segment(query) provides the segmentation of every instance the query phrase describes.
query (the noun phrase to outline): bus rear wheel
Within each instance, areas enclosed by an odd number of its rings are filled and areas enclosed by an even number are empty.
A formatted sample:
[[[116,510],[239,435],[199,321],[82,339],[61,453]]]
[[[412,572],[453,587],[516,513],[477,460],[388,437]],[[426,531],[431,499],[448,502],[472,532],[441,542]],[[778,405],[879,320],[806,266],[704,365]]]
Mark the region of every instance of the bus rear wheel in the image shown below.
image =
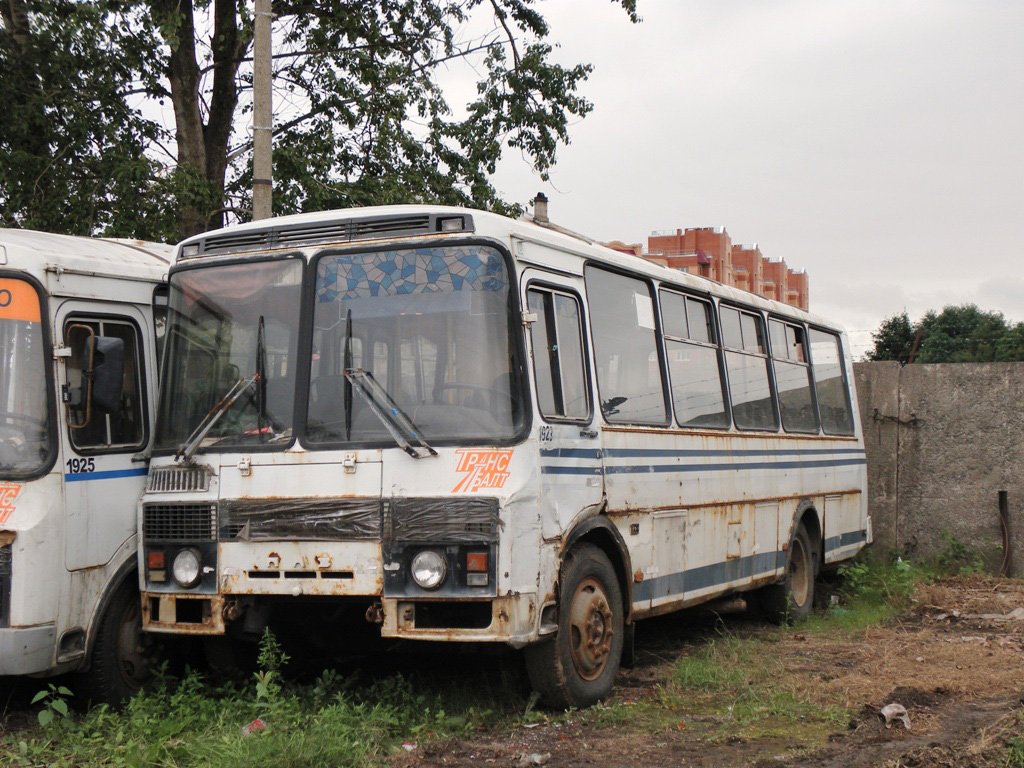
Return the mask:
[[[780,583],[768,586],[759,590],[757,595],[761,610],[768,619],[775,623],[789,623],[809,615],[813,607],[816,572],[814,551],[806,528],[802,522],[797,528],[788,548],[785,579]]]
[[[603,551],[591,544],[580,544],[570,552],[561,569],[558,630],[553,638],[526,649],[527,668],[532,685],[546,705],[558,708],[587,707],[601,700],[611,692],[620,665],[625,635],[621,590],[613,566]]]

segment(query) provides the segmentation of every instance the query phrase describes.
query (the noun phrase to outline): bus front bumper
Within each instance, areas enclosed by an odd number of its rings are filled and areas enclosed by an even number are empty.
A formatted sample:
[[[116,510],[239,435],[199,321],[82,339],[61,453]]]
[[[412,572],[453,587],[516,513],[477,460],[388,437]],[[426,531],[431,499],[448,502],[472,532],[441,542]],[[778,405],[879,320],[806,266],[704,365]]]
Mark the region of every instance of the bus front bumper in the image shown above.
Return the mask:
[[[422,640],[474,642],[498,642],[520,647],[537,639],[537,602],[535,594],[516,594],[489,598],[381,598],[367,613],[367,620],[380,624],[382,637]],[[244,615],[243,602],[253,604],[266,596],[191,595],[143,593],[143,627],[146,631],[198,635],[223,635],[228,624]]]
[[[55,624],[37,626],[5,628],[0,629],[0,676],[37,674],[49,671],[52,667],[56,638]]]

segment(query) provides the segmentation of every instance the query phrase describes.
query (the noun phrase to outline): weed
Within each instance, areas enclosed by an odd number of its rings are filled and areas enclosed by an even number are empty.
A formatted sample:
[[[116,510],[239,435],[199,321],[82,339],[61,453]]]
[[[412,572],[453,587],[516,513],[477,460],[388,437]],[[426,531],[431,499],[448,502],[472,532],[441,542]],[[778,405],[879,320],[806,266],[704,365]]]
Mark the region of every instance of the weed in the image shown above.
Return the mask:
[[[66,698],[74,695],[67,687],[48,684],[47,689],[38,692],[32,699],[31,704],[43,703],[37,716],[40,726],[45,728],[54,723],[67,727],[72,724],[68,704]]]
[[[943,574],[966,575],[981,574],[984,570],[984,560],[976,551],[959,541],[947,528],[941,531],[942,547],[935,556],[935,564],[938,571]]]
[[[1007,768],[1024,768],[1024,736],[1011,739],[1008,743],[1003,765]]]

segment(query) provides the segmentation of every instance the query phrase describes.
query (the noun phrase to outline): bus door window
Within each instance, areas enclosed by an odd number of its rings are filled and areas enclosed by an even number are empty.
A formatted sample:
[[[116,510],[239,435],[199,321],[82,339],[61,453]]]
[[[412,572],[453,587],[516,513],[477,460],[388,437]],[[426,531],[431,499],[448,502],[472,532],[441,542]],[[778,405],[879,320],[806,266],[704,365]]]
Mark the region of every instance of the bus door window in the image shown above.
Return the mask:
[[[788,432],[818,433],[818,419],[812,398],[810,368],[805,355],[804,331],[802,327],[770,318],[769,329],[774,373],[783,428]]]
[[[608,423],[623,423],[662,425],[668,420],[658,350],[653,300],[649,286],[642,280],[588,266],[585,275],[588,305],[597,309],[591,313],[591,325],[602,413]]]
[[[66,399],[70,416],[69,435],[72,446],[77,450],[99,450],[116,447],[140,447],[145,440],[139,332],[133,323],[117,320],[70,318],[65,327],[65,342],[71,351],[71,356],[67,358],[65,387]],[[103,406],[94,396],[90,406],[88,389],[84,373],[88,368],[90,328],[95,337],[113,338],[123,342],[123,369],[120,400]]]
[[[816,394],[823,430],[826,434],[837,435],[854,435],[854,429],[847,382],[843,370],[841,349],[838,336],[827,332],[811,329],[809,333],[812,367]]]
[[[768,359],[762,318],[758,315],[727,306],[720,306],[722,334],[734,422],[738,429],[777,431],[778,425],[768,373]]]
[[[669,291],[660,291],[662,320],[672,397],[677,421],[680,426],[724,428],[729,426],[729,416],[725,405],[723,376],[712,321],[711,307],[708,302]]]
[[[537,315],[537,319],[530,327],[539,410],[545,418],[559,420],[589,421],[590,411],[582,336],[581,312],[577,297],[533,287],[527,294],[528,311]]]

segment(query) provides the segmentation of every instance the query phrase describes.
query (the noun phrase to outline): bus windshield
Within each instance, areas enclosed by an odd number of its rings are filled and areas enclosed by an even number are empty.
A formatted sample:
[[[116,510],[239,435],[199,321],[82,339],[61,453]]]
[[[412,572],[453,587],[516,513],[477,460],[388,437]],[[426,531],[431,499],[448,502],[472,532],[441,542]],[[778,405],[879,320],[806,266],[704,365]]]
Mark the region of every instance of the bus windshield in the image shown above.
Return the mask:
[[[509,278],[502,256],[490,246],[469,245],[325,254],[316,263],[313,315],[313,341],[306,437],[310,444],[389,442],[388,426],[354,389],[346,370],[370,375],[428,442],[470,440],[490,442],[512,439],[520,430],[523,418],[515,353],[509,323]]]
[[[47,399],[44,341],[40,301],[34,287],[22,280],[0,277],[0,479],[30,475],[43,470],[51,453],[50,434],[50,415]]]
[[[198,448],[267,445],[283,445],[291,442],[303,261],[293,258],[214,266],[180,271],[171,276],[166,340],[167,362],[161,396],[156,443],[157,449],[183,449],[187,441],[196,440]],[[206,418],[219,403],[224,411],[212,424]],[[236,391],[238,395],[229,404],[224,397]]]

